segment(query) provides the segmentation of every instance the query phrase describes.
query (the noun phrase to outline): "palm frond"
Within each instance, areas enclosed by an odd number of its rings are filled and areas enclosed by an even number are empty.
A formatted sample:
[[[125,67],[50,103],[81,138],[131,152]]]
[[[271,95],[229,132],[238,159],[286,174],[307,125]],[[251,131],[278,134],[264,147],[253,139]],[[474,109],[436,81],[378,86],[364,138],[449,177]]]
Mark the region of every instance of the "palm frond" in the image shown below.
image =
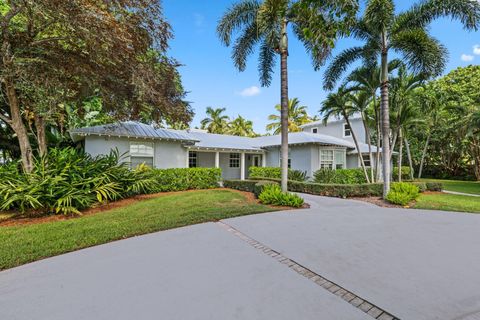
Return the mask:
[[[246,67],[246,63],[248,56],[254,52],[255,45],[258,43],[259,39],[256,22],[254,22],[247,27],[246,27],[241,36],[237,38],[233,47],[232,52],[232,58],[236,67],[240,71],[244,71]]]
[[[260,82],[263,87],[267,87],[271,84],[272,76],[276,62],[276,54],[274,50],[268,43],[264,41],[261,46],[259,55],[258,70],[260,78]]]
[[[398,33],[392,36],[391,47],[403,54],[405,62],[412,71],[416,73],[422,73],[431,76],[437,76],[443,71],[448,57],[448,53],[445,47],[436,39],[427,34],[424,29],[414,29]]]
[[[229,46],[231,42],[232,34],[240,28],[245,25],[250,25],[256,20],[257,16],[258,9],[260,8],[260,3],[256,0],[244,0],[238,3],[237,3],[230,7],[220,20],[217,27],[217,34],[224,45]]]
[[[451,19],[460,21],[466,30],[478,30],[480,23],[480,2],[473,0],[425,0],[415,5],[409,10],[399,15],[396,20],[392,31],[395,33],[414,28],[425,28],[434,20],[441,17],[451,17]]]
[[[331,91],[339,79],[349,66],[351,64],[358,59],[362,58],[364,51],[364,47],[353,47],[343,51],[339,55],[335,57],[331,64],[328,67],[324,75],[324,88]]]

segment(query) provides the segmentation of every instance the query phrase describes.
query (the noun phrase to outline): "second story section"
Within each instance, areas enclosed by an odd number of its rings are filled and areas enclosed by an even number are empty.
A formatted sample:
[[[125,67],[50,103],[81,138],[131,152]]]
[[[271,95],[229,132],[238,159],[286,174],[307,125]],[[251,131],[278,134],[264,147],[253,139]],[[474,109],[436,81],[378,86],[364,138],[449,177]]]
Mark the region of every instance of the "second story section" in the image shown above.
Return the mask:
[[[353,142],[352,131],[353,130],[357,138],[360,143],[366,143],[365,127],[364,127],[362,119],[359,117],[355,117],[350,119],[351,129],[348,125],[345,120],[341,119],[334,119],[329,121],[325,124],[321,121],[317,121],[306,124],[301,126],[304,132],[329,135],[338,138],[344,139]]]

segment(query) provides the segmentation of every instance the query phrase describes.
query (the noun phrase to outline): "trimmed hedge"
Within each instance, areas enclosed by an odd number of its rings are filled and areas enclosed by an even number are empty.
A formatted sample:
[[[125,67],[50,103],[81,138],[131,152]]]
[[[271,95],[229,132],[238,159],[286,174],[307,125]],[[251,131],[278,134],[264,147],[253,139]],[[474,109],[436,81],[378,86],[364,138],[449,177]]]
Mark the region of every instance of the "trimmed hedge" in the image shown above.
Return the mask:
[[[223,183],[224,187],[233,189],[243,191],[254,193],[254,194],[257,198],[262,191],[264,186],[266,185],[275,184],[279,184],[275,181],[265,180],[225,180]]]
[[[321,169],[317,170],[314,174],[314,183],[331,184],[363,184],[367,182],[362,168],[352,168],[350,169],[339,169],[335,170],[327,169]],[[402,175],[402,180],[410,180],[410,167],[401,167]],[[398,180],[398,167],[392,169],[393,180]]]
[[[277,167],[253,167],[253,166],[249,168],[249,178],[257,178],[262,177],[280,179],[281,177],[281,168]],[[299,181],[303,181],[307,180],[306,171],[295,170],[289,169],[288,178],[291,180]]]
[[[172,169],[152,169],[152,176],[158,183],[158,192],[181,191],[193,189],[207,189],[219,187],[219,182],[221,178],[221,168],[174,168]]]
[[[426,182],[426,186],[427,190],[432,191],[442,191],[443,189],[443,184],[439,182]]]
[[[288,190],[294,192],[306,193],[311,194],[325,196],[346,198],[349,197],[362,197],[377,196],[379,197],[383,195],[383,183],[365,184],[324,184],[294,181],[288,180]],[[438,187],[438,182],[433,185],[427,186],[427,184],[423,182],[410,182],[419,188],[420,192],[431,191],[435,191],[427,188],[429,187]],[[260,178],[258,179],[273,181],[279,183],[281,179],[265,178]]]

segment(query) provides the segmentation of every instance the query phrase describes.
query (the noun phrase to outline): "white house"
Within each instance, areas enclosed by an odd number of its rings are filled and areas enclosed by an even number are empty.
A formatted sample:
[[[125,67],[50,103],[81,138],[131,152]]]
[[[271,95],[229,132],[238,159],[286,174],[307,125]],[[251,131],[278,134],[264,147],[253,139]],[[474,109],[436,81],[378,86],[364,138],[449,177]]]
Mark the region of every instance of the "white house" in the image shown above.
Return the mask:
[[[245,179],[248,175],[248,167],[253,166],[263,166],[276,167],[280,166],[280,148],[281,140],[279,135],[251,138],[207,133],[196,130],[183,130],[157,129],[145,124],[134,122],[124,122],[119,123],[71,130],[70,134],[74,142],[82,143],[86,152],[94,156],[105,154],[116,148],[122,154],[127,154],[130,164],[135,166],[143,162],[153,167],[160,168],[204,167],[218,167],[222,169],[222,175],[224,179]],[[309,177],[320,168],[327,168],[334,169],[359,167],[357,152],[351,136],[350,128],[346,127],[342,121],[332,121],[325,126],[320,122],[313,122],[303,126],[303,132],[290,133],[288,137],[289,141],[289,166],[293,169],[305,171]],[[365,143],[365,135],[361,119],[352,119],[352,125],[361,143],[360,148],[368,163],[368,147]]]

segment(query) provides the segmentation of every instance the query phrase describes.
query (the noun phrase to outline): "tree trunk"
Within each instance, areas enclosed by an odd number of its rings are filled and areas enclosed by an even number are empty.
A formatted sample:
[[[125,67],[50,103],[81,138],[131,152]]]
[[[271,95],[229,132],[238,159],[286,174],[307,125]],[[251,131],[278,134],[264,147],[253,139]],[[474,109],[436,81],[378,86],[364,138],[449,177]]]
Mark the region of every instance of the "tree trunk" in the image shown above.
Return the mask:
[[[367,142],[369,150],[369,155],[370,165],[369,169],[370,173],[370,179],[371,183],[374,183],[375,181],[374,174],[372,166],[373,157],[372,150],[371,138],[370,134],[370,130],[368,127],[365,117],[364,113],[362,111],[362,120],[364,125]]]
[[[10,110],[11,121],[9,123],[16,135],[18,140],[20,149],[23,167],[26,172],[31,173],[33,166],[33,159],[32,150],[28,135],[27,130],[22,120],[19,103],[13,82],[11,79],[6,78],[4,81],[9,106]]]
[[[407,153],[407,155],[409,164],[410,172],[410,179],[413,180],[414,180],[414,171],[412,158],[409,143],[407,138],[406,135],[404,139]]]
[[[281,65],[281,153],[282,157],[281,162],[281,188],[283,192],[288,192],[288,160],[289,156],[288,147],[288,72],[287,68],[288,50],[287,21],[285,18],[282,27],[282,36],[280,45]]]
[[[376,181],[380,181],[381,180],[380,167],[381,156],[380,152],[382,137],[381,133],[380,116],[378,113],[378,111],[375,106],[376,123],[377,143],[376,161],[375,166]]]
[[[35,113],[34,118],[35,125],[37,138],[38,145],[38,149],[40,157],[43,157],[47,152],[46,130],[45,121],[44,117]]]
[[[398,167],[398,181],[401,182],[402,180],[402,171],[403,145],[403,141],[402,130],[400,127],[399,132],[399,137],[398,135],[399,143],[399,148]]]
[[[370,179],[366,169],[361,151],[359,147],[358,141],[356,137],[356,135],[350,123],[349,118],[345,112],[343,112],[343,117],[344,115],[345,120],[351,131],[352,137],[354,141],[357,151],[358,157],[360,161],[361,166],[364,172],[364,174],[366,178],[367,183],[370,183]]]
[[[381,117],[382,121],[381,125],[382,129],[382,154],[383,184],[383,198],[385,198],[390,190],[390,145],[389,136],[390,132],[389,113],[389,104],[388,61],[388,57],[386,33],[384,31],[382,35],[383,39],[383,46],[381,58]]]
[[[421,178],[424,164],[424,162],[426,155],[430,139],[431,135],[431,133],[429,133],[426,140],[422,153],[420,165],[419,169],[418,178],[419,179]]]

